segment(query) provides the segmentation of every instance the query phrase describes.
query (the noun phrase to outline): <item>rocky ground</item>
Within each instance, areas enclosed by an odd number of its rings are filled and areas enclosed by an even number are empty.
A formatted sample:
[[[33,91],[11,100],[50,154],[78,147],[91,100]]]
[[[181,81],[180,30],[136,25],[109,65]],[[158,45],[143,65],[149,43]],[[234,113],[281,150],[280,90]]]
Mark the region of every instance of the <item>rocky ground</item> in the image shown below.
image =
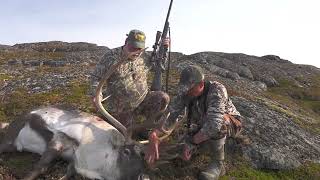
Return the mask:
[[[236,174],[240,161],[244,161],[248,163],[245,167],[252,168],[249,172],[258,172],[254,168],[288,172],[295,168],[304,167],[308,164],[320,164],[320,69],[312,66],[294,64],[275,55],[268,55],[261,57],[238,54],[233,54],[217,52],[201,52],[190,55],[185,55],[178,53],[172,53],[172,68],[170,80],[170,95],[174,94],[179,72],[184,67],[189,64],[197,64],[205,70],[208,79],[219,81],[226,85],[234,103],[244,117],[244,123],[245,127],[244,134],[249,137],[250,143],[246,145],[234,143],[230,140],[227,147],[228,155],[228,168],[231,173],[226,178],[252,177]],[[89,104],[86,100],[85,93],[88,87],[88,78],[95,65],[108,49],[107,47],[102,47],[87,43],[68,43],[56,41],[43,43],[21,44],[10,46],[0,45],[0,121],[9,121],[22,112],[41,104],[39,99],[49,104],[65,102],[75,104],[83,110],[90,112]],[[196,155],[189,164],[178,160],[153,172],[156,179],[195,179],[198,172],[205,167],[209,160],[207,156],[201,155]],[[26,153],[0,155],[0,179],[19,179],[32,168],[31,164],[38,159],[37,155]],[[63,172],[64,162],[59,161],[49,173],[41,179],[57,179]],[[320,177],[319,173],[313,173],[308,172],[311,178]],[[273,171],[272,178],[282,177]],[[258,177],[263,175],[253,174]],[[28,162],[29,166],[24,165]]]

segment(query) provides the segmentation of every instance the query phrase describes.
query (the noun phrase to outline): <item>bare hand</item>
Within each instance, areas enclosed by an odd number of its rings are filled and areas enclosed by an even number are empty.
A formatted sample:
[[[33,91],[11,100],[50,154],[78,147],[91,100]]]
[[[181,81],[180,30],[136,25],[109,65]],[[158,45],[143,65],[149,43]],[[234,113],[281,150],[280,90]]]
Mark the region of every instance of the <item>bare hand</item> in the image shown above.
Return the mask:
[[[192,152],[191,154],[191,149],[186,143],[184,146],[182,159],[186,161],[189,161],[191,158]]]
[[[163,44],[163,46],[168,48],[170,45],[170,38],[166,37],[167,38],[164,38],[162,42]]]
[[[160,142],[156,132],[154,131],[150,134],[149,139],[149,144],[146,151],[145,155],[145,159],[148,165],[151,166],[153,165],[155,161],[159,159],[159,144]]]

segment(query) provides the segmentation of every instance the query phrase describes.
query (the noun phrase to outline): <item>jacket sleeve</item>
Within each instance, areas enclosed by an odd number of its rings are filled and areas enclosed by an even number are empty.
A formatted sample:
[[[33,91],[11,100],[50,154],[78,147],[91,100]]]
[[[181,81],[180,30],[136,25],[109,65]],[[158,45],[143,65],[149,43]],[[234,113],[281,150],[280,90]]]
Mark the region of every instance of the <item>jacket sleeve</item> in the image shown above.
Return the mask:
[[[116,58],[112,51],[110,51],[106,53],[98,63],[95,68],[95,70],[91,73],[90,82],[90,92],[89,90],[90,95],[95,96],[97,85],[98,87],[99,82],[106,71],[107,70],[110,68],[112,64],[116,62]]]
[[[228,101],[228,97],[226,89],[222,84],[216,86],[216,88],[212,88],[209,92],[207,98],[207,113],[204,119],[204,123],[200,131],[201,132],[207,135],[208,137],[213,138],[217,138],[221,137],[220,130],[224,122],[223,116],[226,111],[226,102]]]
[[[229,97],[228,100],[226,108],[228,108],[225,110],[229,113],[228,114],[238,117],[242,117],[239,111],[237,111],[237,110],[232,102],[232,101]]]

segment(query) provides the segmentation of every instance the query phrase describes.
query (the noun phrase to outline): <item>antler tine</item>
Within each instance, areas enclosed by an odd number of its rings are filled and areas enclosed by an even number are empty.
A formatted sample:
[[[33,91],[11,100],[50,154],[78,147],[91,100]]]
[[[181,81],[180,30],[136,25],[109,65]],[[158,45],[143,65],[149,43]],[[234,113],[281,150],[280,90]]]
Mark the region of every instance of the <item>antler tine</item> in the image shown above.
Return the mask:
[[[96,97],[95,95],[96,100],[95,102],[96,106],[99,110],[107,119],[107,121],[122,133],[126,140],[126,142],[131,141],[131,138],[129,133],[128,132],[126,127],[124,126],[116,119],[106,111],[102,104],[102,101],[108,98],[102,99],[102,88],[105,84],[106,83],[108,78],[112,75],[115,70],[130,57],[131,57],[135,54],[137,54],[141,55],[141,53],[145,51],[148,48],[145,48],[134,52],[127,53],[129,54],[123,53],[121,54],[120,59],[117,63],[113,64],[105,74],[99,83],[98,88],[97,86]]]
[[[107,80],[113,73],[125,60],[126,59],[123,59],[121,60],[115,64],[113,64],[110,68],[104,75],[99,84],[97,88],[95,99],[96,97],[96,99],[95,103],[100,112],[107,118],[107,121],[122,133],[126,140],[130,139],[129,138],[127,130],[128,129],[124,126],[116,119],[106,111],[102,104],[102,89],[105,84],[106,84]]]
[[[161,121],[160,130],[166,135],[164,135],[158,139],[162,140],[166,139],[171,134],[175,128],[181,124],[181,122],[182,122],[186,119],[187,115],[186,117],[186,112],[185,110],[183,117],[179,122],[178,119],[176,121],[172,127],[168,130],[165,130],[164,128],[164,124],[166,120],[170,115],[170,114],[169,112],[166,116],[166,118],[165,118]]]
[[[172,133],[173,129],[172,129],[168,131],[164,130],[163,127],[163,126],[165,122],[168,118],[170,114],[170,112],[168,112],[162,116],[160,121],[160,122],[161,123],[155,124],[152,122],[148,122],[139,126],[140,127],[154,128],[157,125],[159,125],[160,130],[163,132],[164,132],[164,135],[158,139],[161,141],[164,140],[166,138]],[[139,141],[139,143],[144,144],[150,143],[149,142],[149,140],[145,140],[143,141]]]
[[[176,122],[169,130],[165,130],[164,128],[164,124],[170,115],[170,112],[168,112],[162,116],[159,124],[160,124],[158,128],[159,128],[160,131],[164,133],[164,135],[160,137],[159,138],[160,141],[162,141],[170,136],[173,131],[180,123],[184,121],[187,116],[186,117],[186,112],[184,113],[183,118],[179,121]],[[149,142],[149,140],[142,140],[144,141],[139,141],[139,143],[144,144],[148,144]],[[149,124],[151,123],[146,123]]]

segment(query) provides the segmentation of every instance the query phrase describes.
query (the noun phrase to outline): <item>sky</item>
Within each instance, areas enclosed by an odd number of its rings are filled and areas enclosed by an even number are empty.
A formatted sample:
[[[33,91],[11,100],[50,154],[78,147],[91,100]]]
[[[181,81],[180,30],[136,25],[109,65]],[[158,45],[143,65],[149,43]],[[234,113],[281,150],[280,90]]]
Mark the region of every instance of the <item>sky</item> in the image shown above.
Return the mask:
[[[320,68],[320,0],[174,0],[169,20],[171,29],[171,42],[172,50],[186,54],[207,51],[234,53],[241,53],[258,56],[273,54],[297,64],[309,64]],[[132,29],[140,29],[146,33],[146,43],[150,50],[155,40],[156,30],[162,31],[170,0],[49,0],[0,0],[0,44],[14,45],[18,43],[52,41],[57,40],[69,42],[88,42],[113,48],[123,45],[127,34]]]

